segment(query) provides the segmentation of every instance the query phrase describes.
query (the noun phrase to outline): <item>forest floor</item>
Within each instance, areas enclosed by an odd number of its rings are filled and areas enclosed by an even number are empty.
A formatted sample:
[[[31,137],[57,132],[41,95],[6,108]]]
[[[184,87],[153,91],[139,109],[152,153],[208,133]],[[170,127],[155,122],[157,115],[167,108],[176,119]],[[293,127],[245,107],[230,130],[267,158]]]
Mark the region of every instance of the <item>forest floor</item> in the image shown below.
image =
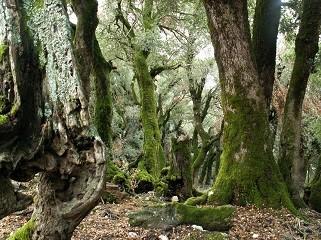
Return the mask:
[[[110,204],[101,202],[82,222],[75,231],[72,240],[124,240],[128,239],[155,240],[159,239],[166,240],[183,239],[181,240],[215,239],[213,238],[208,238],[209,232],[203,230],[198,226],[179,226],[167,231],[152,229],[147,230],[142,228],[135,227],[131,227],[128,222],[127,213],[138,210],[145,206],[153,204],[159,200],[151,194],[144,194],[133,196],[119,193],[117,203]],[[239,207],[235,213],[230,231],[222,234],[226,239],[237,240],[247,240],[251,239],[266,240],[297,240],[302,239],[321,240],[321,214],[310,210],[304,210],[303,214],[307,216],[306,222],[295,217],[285,210],[259,209],[252,207]],[[5,239],[10,235],[10,233],[19,227],[31,217],[32,208],[12,215],[0,220],[0,240]]]

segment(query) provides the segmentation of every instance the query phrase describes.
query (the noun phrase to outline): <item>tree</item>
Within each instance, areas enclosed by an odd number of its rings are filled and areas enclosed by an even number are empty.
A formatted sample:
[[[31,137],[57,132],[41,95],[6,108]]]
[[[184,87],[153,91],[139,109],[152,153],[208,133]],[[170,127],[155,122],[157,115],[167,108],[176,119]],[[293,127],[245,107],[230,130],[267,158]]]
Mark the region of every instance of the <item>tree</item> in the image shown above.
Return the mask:
[[[0,74],[6,78],[1,78],[1,83],[5,87],[2,97],[5,101],[6,107],[1,109],[1,122],[0,126],[1,138],[1,179],[6,182],[12,179],[19,181],[29,181],[35,173],[40,172],[39,191],[32,219],[25,229],[32,235],[32,239],[70,239],[74,229],[96,204],[98,200],[105,181],[105,167],[106,163],[105,146],[97,134],[94,127],[91,123],[88,108],[88,83],[92,73],[98,70],[94,49],[95,43],[95,29],[97,25],[97,1],[88,2],[75,0],[71,2],[78,18],[78,23],[74,34],[67,14],[65,2],[58,0],[46,1],[29,1],[3,2],[0,7],[1,67]],[[6,193],[0,203],[13,200]],[[7,184],[9,194],[11,186]]]
[[[306,167],[305,162],[301,153],[301,149],[302,135],[301,137],[302,112],[303,102],[305,95],[309,77],[314,68],[315,58],[319,48],[318,44],[319,40],[321,19],[321,0],[305,0],[303,3],[303,7],[302,18],[295,44],[295,53],[296,55],[290,83],[285,106],[280,144],[280,149],[279,164],[282,175],[285,180],[293,200],[297,206],[302,207],[305,205],[302,199],[303,195],[303,187],[305,180]]]
[[[157,103],[156,99],[154,79],[150,71],[147,61],[150,51],[149,46],[135,44],[136,38],[136,34],[134,28],[122,12],[122,5],[121,1],[118,1],[117,15],[116,19],[122,23],[127,32],[126,34],[131,47],[133,67],[135,73],[135,77],[138,82],[141,100],[141,116],[144,134],[144,160],[139,163],[140,170],[146,171],[156,179],[157,179],[162,168],[165,164],[164,153],[161,144],[161,134],[160,132],[157,114]],[[153,16],[154,0],[145,0],[142,9],[142,27],[144,34],[151,35],[154,28]]]
[[[221,156],[221,163],[218,175],[213,187],[213,191],[208,200],[219,204],[229,203],[242,204],[252,204],[276,207],[284,206],[292,208],[292,204],[290,200],[284,183],[279,173],[278,167],[273,158],[272,145],[268,140],[270,136],[268,117],[268,110],[264,91],[252,52],[250,32],[247,9],[247,1],[220,1],[203,0],[208,18],[209,27],[215,51],[215,56],[219,69],[224,119],[223,152]]]

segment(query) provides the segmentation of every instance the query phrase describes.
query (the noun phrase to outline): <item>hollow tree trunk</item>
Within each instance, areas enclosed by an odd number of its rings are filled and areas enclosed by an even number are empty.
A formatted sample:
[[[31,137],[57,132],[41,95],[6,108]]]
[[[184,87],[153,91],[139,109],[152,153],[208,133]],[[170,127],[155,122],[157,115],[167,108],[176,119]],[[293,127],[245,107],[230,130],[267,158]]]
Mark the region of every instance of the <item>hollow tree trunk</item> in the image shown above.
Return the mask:
[[[224,115],[224,126],[223,145],[224,149],[222,154],[219,172],[213,187],[213,193],[207,200],[218,204],[231,203],[242,205],[251,204],[262,206],[278,207],[283,206],[292,208],[285,185],[282,180],[277,166],[273,158],[272,147],[268,140],[269,136],[268,112],[263,89],[259,80],[259,76],[253,58],[250,40],[250,34],[246,0],[238,1],[226,1],[220,0],[216,1],[204,0],[211,35],[215,51],[215,55],[219,70],[222,95],[222,103]]]
[[[1,142],[0,172],[6,170],[8,177],[20,181],[28,181],[36,172],[40,172],[39,191],[33,216],[32,232],[32,239],[70,239],[74,229],[96,204],[104,185],[105,175],[105,147],[101,140],[93,134],[88,109],[88,100],[84,90],[84,83],[88,80],[90,73],[81,71],[91,71],[93,64],[91,54],[88,59],[88,65],[79,67],[81,63],[78,58],[88,54],[86,45],[74,45],[72,40],[79,43],[83,41],[85,36],[76,33],[74,40],[64,1],[58,0],[32,1],[27,2],[17,1],[3,1],[0,5],[0,14],[6,15],[0,17],[0,37],[5,43],[8,49],[3,59],[10,59],[10,64],[4,72],[7,76],[11,76],[10,90],[13,91],[10,112],[3,113],[8,117],[8,122],[0,126],[2,135],[6,130],[11,139],[10,144]],[[92,0],[90,8],[80,1],[73,1],[74,7],[85,7],[87,16],[86,21],[96,19],[97,2]],[[77,25],[76,32],[82,31],[88,33],[81,25]],[[79,21],[85,13],[76,11]],[[92,42],[95,36],[90,36]]]
[[[303,6],[303,12],[298,35],[296,39],[295,48],[296,57],[293,69],[285,106],[280,143],[280,149],[279,164],[281,172],[285,180],[293,200],[296,205],[303,207],[304,205],[302,198],[304,193],[303,186],[304,185],[306,169],[302,154],[300,154],[301,148],[301,130],[302,110],[303,102],[309,77],[314,65],[314,60],[319,48],[318,46],[321,20],[321,0],[305,0]]]

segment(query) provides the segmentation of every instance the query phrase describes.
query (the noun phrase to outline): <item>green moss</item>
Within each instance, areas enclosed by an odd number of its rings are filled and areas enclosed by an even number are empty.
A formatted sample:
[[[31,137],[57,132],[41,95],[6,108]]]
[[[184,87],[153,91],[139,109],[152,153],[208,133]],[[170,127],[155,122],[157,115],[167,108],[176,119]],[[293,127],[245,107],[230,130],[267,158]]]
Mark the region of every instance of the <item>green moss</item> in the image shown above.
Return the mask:
[[[112,130],[111,126],[113,114],[112,98],[111,91],[110,75],[112,67],[110,63],[106,61],[102,54],[98,41],[94,38],[94,70],[95,78],[94,76],[95,90],[95,114],[94,119],[95,125],[99,134],[101,138],[107,146],[108,150],[112,148]],[[97,4],[94,0],[92,4]],[[89,8],[88,11],[92,11]]]
[[[200,196],[196,197],[192,197],[186,200],[184,204],[186,205],[193,206],[205,204],[207,200],[208,196],[207,194],[203,194]]]
[[[6,51],[8,47],[6,44],[1,44],[0,42],[0,60],[1,62],[3,58]]]
[[[106,180],[109,182],[111,182],[118,185],[127,191],[130,191],[130,186],[129,179],[128,175],[124,172],[117,166],[116,166],[114,162],[110,160],[107,161]]]
[[[157,107],[155,95],[155,88],[154,81],[151,76],[148,68],[147,61],[146,57],[142,51],[136,50],[134,56],[134,67],[136,75],[138,80],[142,106],[141,109],[141,114],[144,136],[144,162],[145,168],[154,178],[159,178],[161,170],[165,165],[165,159],[163,151],[161,144],[161,136],[159,128],[157,112]]]
[[[7,115],[0,115],[0,126],[1,126],[9,122],[10,119],[9,118]]]
[[[155,191],[157,196],[164,196],[164,195],[168,190],[168,184],[164,182],[160,181],[156,183],[155,186]]]
[[[101,196],[101,197],[105,203],[110,203],[110,204],[114,203],[118,203],[118,201],[117,197],[113,194],[109,192],[105,191],[104,191]]]
[[[134,182],[135,182],[134,191],[137,193],[142,193],[146,192],[151,191],[154,189],[154,185],[156,182],[155,178],[145,169],[144,164],[143,162],[140,162],[138,166],[138,168],[134,175],[132,176],[131,181]]]
[[[279,208],[283,206],[288,208],[294,212],[295,210],[281,176],[277,165],[273,157],[272,151],[272,147],[269,140],[270,134],[267,113],[265,110],[265,103],[263,99],[259,107],[255,101],[247,97],[247,92],[244,88],[239,95],[235,95],[223,94],[223,103],[226,107],[224,112],[225,118],[223,152],[221,156],[220,169],[212,190],[213,194],[208,199],[209,203],[218,205],[227,204],[245,205],[249,204],[253,204],[260,207],[268,207]]]
[[[33,6],[38,9],[42,9],[44,6],[44,0],[34,0],[33,2]]]
[[[211,207],[199,207],[189,206],[182,204],[176,204],[177,213],[179,216],[179,222],[183,224],[196,224],[201,226],[207,230],[215,230],[224,231],[229,229],[232,217],[235,211],[235,207],[228,205],[213,208]]]
[[[140,181],[144,181],[153,183],[154,181],[154,179],[152,175],[148,173],[145,169],[139,169],[138,173],[136,177],[136,179]]]
[[[16,115],[19,109],[20,105],[16,103],[12,106],[12,107],[10,111],[10,116],[13,117]]]
[[[196,224],[202,226],[205,230],[216,231],[225,231],[229,229],[231,225],[231,220],[235,211],[235,207],[227,205],[213,208],[211,207],[203,207],[203,208],[188,206],[178,203],[174,203],[176,204],[171,204],[154,206],[145,208],[137,212],[131,213],[129,215],[129,222],[131,226],[142,226],[146,228],[161,228],[165,229],[182,224]]]
[[[32,219],[30,219],[30,220],[10,236],[7,240],[30,240],[32,239],[32,235],[36,225],[35,221]]]

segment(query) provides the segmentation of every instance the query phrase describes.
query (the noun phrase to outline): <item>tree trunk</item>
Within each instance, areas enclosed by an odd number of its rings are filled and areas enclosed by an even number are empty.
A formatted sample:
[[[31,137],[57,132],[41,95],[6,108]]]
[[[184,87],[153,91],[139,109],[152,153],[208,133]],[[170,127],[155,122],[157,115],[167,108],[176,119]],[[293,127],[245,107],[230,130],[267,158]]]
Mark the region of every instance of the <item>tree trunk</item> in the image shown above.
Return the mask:
[[[295,48],[296,57],[293,69],[285,106],[280,143],[280,149],[279,164],[282,175],[285,180],[294,203],[300,207],[305,206],[302,199],[304,192],[303,186],[305,179],[305,166],[302,154],[300,154],[301,149],[301,130],[302,110],[303,102],[309,77],[314,65],[314,60],[318,50],[318,44],[320,31],[321,17],[321,0],[305,0],[303,6],[303,12],[299,32],[296,39]]]
[[[220,0],[216,1],[204,0],[206,10],[217,63],[219,68],[224,118],[223,152],[221,156],[221,160],[219,172],[213,187],[213,195],[209,196],[208,201],[219,204],[232,203],[240,205],[253,204],[260,206],[280,207],[285,206],[291,208],[293,207],[273,157],[271,144],[268,140],[270,135],[268,120],[268,112],[263,89],[261,85],[252,52],[246,0],[238,1],[226,1]]]
[[[141,99],[142,108],[141,109],[141,115],[143,127],[144,135],[144,165],[146,169],[153,177],[158,178],[161,170],[165,165],[163,156],[163,152],[161,144],[161,136],[159,128],[157,112],[157,107],[155,91],[155,86],[154,81],[151,76],[147,64],[147,58],[143,51],[136,51],[134,55],[134,64],[135,72],[137,76],[139,84]]]
[[[180,189],[175,189],[178,196],[180,196],[180,199],[186,199],[192,196],[192,192],[193,184],[192,175],[191,146],[191,142],[188,136],[184,135],[180,135],[177,139],[173,139],[172,143],[174,156],[169,173],[169,187],[170,189],[172,179],[175,179],[173,188],[179,188],[175,182],[181,181],[181,185]]]
[[[1,176],[0,177],[0,184],[1,182],[0,191],[0,219],[14,212],[23,210],[24,209],[32,203],[32,197],[30,196],[25,195],[15,190],[11,182],[8,178]]]
[[[257,0],[256,5],[253,28],[253,40],[252,40],[255,57],[260,80],[263,88],[266,101],[269,110],[272,97],[273,87],[275,79],[276,51],[278,31],[279,24],[280,20],[281,10],[281,0]]]
[[[32,239],[70,239],[74,229],[96,204],[104,185],[105,175],[105,147],[100,138],[94,135],[90,121],[87,96],[83,86],[89,79],[92,70],[93,60],[89,58],[88,65],[80,67],[81,61],[77,59],[92,51],[84,45],[73,44],[71,24],[69,22],[64,1],[58,0],[44,0],[26,4],[19,1],[14,2],[5,1],[0,6],[0,25],[0,41],[6,45],[8,49],[0,61],[8,66],[0,73],[8,76],[9,95],[8,110],[2,114],[9,120],[0,126],[1,141],[0,176],[5,170],[8,177],[20,181],[28,181],[36,172],[40,172],[39,191],[33,216],[32,228],[25,228],[33,232]],[[80,1],[72,1],[79,7],[88,10],[87,14],[96,19],[97,1],[91,1],[91,8],[86,8],[86,4]],[[75,42],[82,42],[84,35],[75,34]],[[6,143],[2,142],[2,134],[7,135],[11,141]],[[86,27],[77,25],[76,32],[82,31],[86,33]],[[79,20],[84,16],[82,11],[76,11]],[[92,35],[90,40],[96,39]]]

